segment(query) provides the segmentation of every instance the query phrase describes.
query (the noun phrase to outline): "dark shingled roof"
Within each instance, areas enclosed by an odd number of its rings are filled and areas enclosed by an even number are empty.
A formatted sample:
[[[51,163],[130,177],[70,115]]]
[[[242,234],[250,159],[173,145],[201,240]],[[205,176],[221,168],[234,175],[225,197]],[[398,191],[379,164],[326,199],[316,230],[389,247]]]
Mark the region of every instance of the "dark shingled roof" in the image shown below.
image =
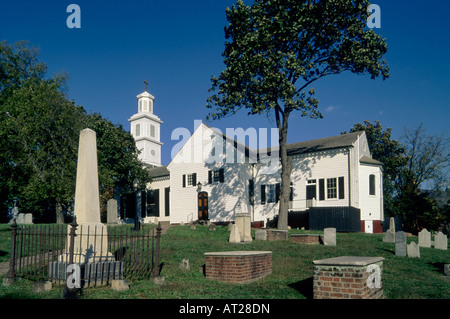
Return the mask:
[[[151,168],[148,170],[150,175],[152,178],[156,178],[160,177],[169,176],[170,174],[168,168],[167,170],[167,166],[161,166],[159,167],[155,167]]]
[[[331,149],[340,148],[351,146],[357,141],[358,137],[362,135],[363,131],[358,131],[358,132],[343,134],[335,136],[324,138],[307,141],[288,144],[287,149],[288,155],[291,155],[307,153],[318,151]]]
[[[287,155],[294,155],[308,153],[325,150],[348,147],[348,146],[352,146],[363,133],[363,131],[357,131],[359,132],[348,133],[330,137],[317,139],[306,141],[288,144],[287,147]],[[263,155],[272,150],[278,150],[278,147],[274,147],[275,148],[260,149],[259,154]]]

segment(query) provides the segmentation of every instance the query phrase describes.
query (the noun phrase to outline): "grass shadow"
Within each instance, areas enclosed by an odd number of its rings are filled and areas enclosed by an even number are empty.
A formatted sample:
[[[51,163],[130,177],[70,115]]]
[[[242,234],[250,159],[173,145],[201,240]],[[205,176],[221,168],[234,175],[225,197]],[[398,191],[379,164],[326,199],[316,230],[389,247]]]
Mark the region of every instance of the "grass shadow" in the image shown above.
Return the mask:
[[[303,280],[289,284],[289,287],[294,289],[304,296],[307,299],[313,299],[313,277],[310,277]]]

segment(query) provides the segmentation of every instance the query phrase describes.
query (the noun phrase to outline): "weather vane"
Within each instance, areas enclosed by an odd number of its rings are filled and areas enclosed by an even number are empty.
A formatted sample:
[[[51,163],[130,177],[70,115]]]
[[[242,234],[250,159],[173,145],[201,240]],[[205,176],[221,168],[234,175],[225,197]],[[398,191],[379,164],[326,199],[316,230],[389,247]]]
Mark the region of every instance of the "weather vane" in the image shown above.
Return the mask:
[[[146,79],[144,82],[145,86],[145,91],[147,91],[147,87],[148,83]]]

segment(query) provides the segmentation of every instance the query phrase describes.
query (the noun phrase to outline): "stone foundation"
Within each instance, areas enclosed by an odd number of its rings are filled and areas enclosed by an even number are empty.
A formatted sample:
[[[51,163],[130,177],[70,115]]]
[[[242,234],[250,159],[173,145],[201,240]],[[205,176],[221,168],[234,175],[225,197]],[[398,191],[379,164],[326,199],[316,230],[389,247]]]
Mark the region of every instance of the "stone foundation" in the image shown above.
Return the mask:
[[[345,256],[313,261],[314,276],[313,287],[314,299],[377,299],[381,298],[383,294],[381,278],[384,258],[380,257],[354,257]]]
[[[262,278],[272,273],[272,252],[268,251],[231,251],[227,252],[215,252],[205,253],[205,274],[207,278],[224,282],[241,283],[248,283]]]

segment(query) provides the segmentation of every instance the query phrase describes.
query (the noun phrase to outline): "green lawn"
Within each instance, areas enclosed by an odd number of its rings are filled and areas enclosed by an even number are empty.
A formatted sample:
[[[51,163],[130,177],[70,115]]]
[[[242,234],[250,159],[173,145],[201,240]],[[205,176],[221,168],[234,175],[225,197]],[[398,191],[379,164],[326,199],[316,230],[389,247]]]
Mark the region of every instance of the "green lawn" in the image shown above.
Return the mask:
[[[116,292],[109,287],[84,289],[80,298],[87,299],[124,299],[128,298],[139,299],[255,299],[307,299],[312,298],[313,269],[312,261],[337,256],[379,256],[385,258],[382,277],[385,299],[450,299],[450,276],[443,276],[443,265],[450,262],[450,250],[445,251],[432,248],[420,248],[421,258],[395,257],[393,243],[383,243],[381,235],[377,234],[351,233],[337,233],[337,247],[331,247],[320,245],[302,245],[297,243],[283,242],[254,241],[248,244],[231,244],[227,242],[229,233],[226,227],[218,226],[215,231],[209,231],[206,226],[197,226],[197,230],[192,230],[187,226],[176,226],[171,228],[162,236],[160,258],[163,265],[161,273],[165,278],[164,284],[160,286],[146,280],[132,281],[129,290],[124,292]],[[271,275],[252,283],[240,285],[207,280],[198,269],[205,263],[204,252],[229,251],[230,250],[265,250],[272,251],[273,271]],[[61,287],[56,287],[48,293],[36,294],[31,291],[31,281],[22,280],[9,287],[0,286],[0,298],[60,298]],[[9,225],[0,225],[0,262],[7,261],[9,256]],[[191,261],[191,271],[179,270],[180,262],[185,256]],[[417,241],[417,237],[409,237],[408,242]],[[309,231],[291,230],[290,233],[300,233]]]

